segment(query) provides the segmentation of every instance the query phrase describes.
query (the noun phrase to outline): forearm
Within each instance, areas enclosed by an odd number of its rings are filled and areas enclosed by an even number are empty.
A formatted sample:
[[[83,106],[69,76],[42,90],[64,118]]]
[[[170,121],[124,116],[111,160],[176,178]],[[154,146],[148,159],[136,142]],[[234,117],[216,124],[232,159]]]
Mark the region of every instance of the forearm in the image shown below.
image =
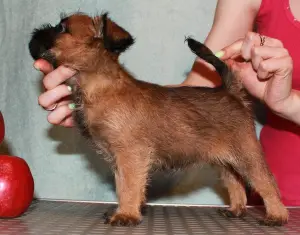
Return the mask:
[[[247,32],[253,29],[253,23],[257,12],[260,5],[261,0],[247,0],[243,1],[229,0],[223,0],[217,2],[216,10],[214,18],[212,27],[207,37],[203,43],[214,52],[216,52],[220,50],[224,47],[232,43],[240,38],[244,37]],[[184,82],[181,84],[186,85],[190,85],[214,87],[220,84],[221,80],[219,76],[213,67],[202,60],[201,61],[198,57],[194,62],[191,70]],[[243,20],[241,21],[241,17]]]
[[[183,83],[183,85],[197,86],[214,87],[220,84],[221,81],[219,75],[218,75],[213,67],[205,62],[197,58],[194,62],[194,63],[191,70],[187,76],[187,77]]]

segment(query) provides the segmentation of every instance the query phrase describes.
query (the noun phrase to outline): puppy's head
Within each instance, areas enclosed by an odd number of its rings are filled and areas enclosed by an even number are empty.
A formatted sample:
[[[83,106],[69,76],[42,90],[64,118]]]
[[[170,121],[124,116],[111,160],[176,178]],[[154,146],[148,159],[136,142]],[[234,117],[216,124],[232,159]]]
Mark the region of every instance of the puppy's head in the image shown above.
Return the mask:
[[[43,25],[39,28],[34,30],[29,45],[30,53],[34,60],[41,58],[45,59],[55,67],[62,65],[70,67],[77,70],[85,70],[92,69],[94,65],[104,62],[109,57],[113,59],[117,59],[119,55],[131,46],[134,42],[134,40],[128,32],[109,18],[107,13],[95,17],[91,17],[82,13],[77,13],[66,17],[62,17],[60,21],[57,25],[53,26],[49,24]]]

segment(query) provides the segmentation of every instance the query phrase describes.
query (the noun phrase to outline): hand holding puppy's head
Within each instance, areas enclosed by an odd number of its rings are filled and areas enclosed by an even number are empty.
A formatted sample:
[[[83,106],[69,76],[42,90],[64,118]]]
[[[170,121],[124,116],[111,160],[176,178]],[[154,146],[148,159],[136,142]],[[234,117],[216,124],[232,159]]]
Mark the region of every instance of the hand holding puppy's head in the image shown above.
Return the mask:
[[[108,53],[113,59],[117,59],[119,55],[131,46],[134,42],[133,37],[124,29],[115,23],[109,18],[107,13],[95,17],[91,17],[85,14],[77,13],[67,17],[63,17],[57,25],[53,26],[49,24],[43,25],[39,28],[34,30],[29,44],[29,48],[32,58],[36,60],[41,58],[46,60],[56,67],[60,65],[64,65],[77,70],[92,70],[100,61],[100,63],[107,59]]]

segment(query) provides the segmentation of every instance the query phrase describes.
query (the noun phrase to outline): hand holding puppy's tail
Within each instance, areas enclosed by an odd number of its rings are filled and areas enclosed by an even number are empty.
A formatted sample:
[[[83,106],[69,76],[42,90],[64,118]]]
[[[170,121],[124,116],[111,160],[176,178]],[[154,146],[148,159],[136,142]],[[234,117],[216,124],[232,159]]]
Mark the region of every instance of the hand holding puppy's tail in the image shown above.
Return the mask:
[[[233,73],[229,68],[225,62],[220,59],[216,56],[214,54],[210,49],[203,44],[195,40],[190,37],[188,37],[184,40],[187,41],[188,45],[192,52],[205,61],[210,64],[214,66],[217,72],[220,76],[222,80],[222,83],[221,88],[227,91],[236,98],[241,101],[242,104],[246,107],[251,109],[252,108],[251,103],[249,99],[249,95],[242,85],[241,81],[237,79]]]
[[[222,79],[222,85],[225,89],[230,90],[231,88],[232,81],[232,76],[230,76],[230,71],[228,67],[224,62],[214,55],[212,51],[207,47],[203,44],[195,40],[190,37],[188,37],[184,40],[187,41],[188,45],[192,52],[205,61],[210,64],[214,66],[216,70]]]

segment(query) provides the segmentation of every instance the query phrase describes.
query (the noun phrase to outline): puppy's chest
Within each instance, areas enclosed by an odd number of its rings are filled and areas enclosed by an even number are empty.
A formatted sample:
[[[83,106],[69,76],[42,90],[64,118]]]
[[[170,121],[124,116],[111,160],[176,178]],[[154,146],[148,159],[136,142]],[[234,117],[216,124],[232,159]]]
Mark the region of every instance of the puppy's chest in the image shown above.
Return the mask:
[[[73,88],[72,99],[75,105],[75,109],[73,112],[73,119],[76,125],[79,129],[82,135],[87,138],[90,139],[91,137],[89,130],[88,131],[87,119],[86,117],[84,108],[83,95],[82,91],[78,85],[73,85]]]
[[[99,137],[103,135],[106,126],[102,124],[106,122],[105,115],[108,111],[108,107],[105,103],[104,96],[103,99],[98,99],[100,91],[94,91],[98,94],[97,98],[90,98],[93,97],[97,97],[90,93],[87,95],[87,91],[82,89],[77,83],[73,87],[72,98],[74,103],[76,107],[73,113],[73,120],[83,136],[91,140]]]

